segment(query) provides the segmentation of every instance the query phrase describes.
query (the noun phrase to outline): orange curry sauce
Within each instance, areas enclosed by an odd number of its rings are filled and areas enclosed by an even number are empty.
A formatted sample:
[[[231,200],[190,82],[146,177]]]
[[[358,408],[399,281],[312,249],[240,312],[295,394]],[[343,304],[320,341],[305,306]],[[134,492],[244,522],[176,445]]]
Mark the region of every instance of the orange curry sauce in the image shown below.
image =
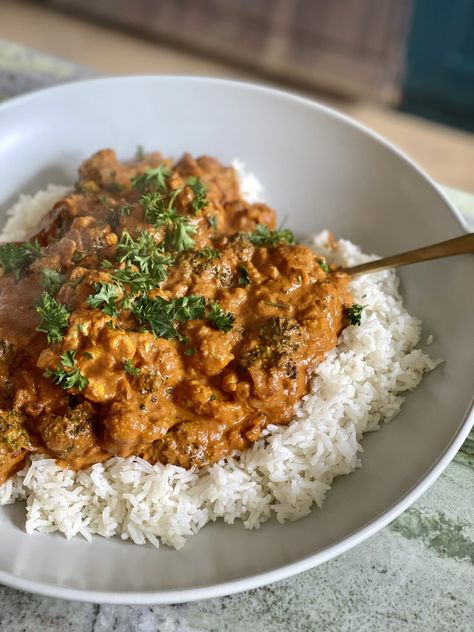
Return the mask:
[[[194,159],[187,153],[175,164],[154,152],[130,162],[119,162],[114,151],[106,149],[95,154],[81,165],[75,190],[55,204],[28,243],[1,245],[0,312],[0,483],[21,467],[30,452],[41,452],[72,468],[82,468],[113,456],[139,455],[149,461],[176,464],[187,468],[210,464],[255,442],[268,424],[286,424],[291,420],[295,403],[307,392],[310,372],[336,344],[339,333],[348,323],[345,310],[352,305],[347,274],[329,270],[324,260],[306,246],[295,244],[290,230],[275,230],[275,212],[263,203],[250,204],[241,198],[236,171],[207,156]]]

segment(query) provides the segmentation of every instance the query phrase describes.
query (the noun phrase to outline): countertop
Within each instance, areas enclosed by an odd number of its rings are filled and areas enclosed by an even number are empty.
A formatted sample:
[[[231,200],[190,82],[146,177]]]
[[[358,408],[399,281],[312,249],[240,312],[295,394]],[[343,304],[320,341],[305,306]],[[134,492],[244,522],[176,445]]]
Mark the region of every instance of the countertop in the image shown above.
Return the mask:
[[[472,432],[454,460],[431,488],[409,509],[379,533],[350,551],[314,569],[287,580],[232,596],[176,606],[111,606],[65,601],[29,594],[0,585],[0,632],[40,631],[107,632],[113,630],[120,632],[249,632],[306,632],[320,630],[326,632],[446,632],[471,632],[474,617],[474,435]],[[90,76],[92,72],[58,59],[0,40],[0,96],[4,98],[50,84]],[[448,194],[470,222],[474,220],[474,197],[447,189]]]

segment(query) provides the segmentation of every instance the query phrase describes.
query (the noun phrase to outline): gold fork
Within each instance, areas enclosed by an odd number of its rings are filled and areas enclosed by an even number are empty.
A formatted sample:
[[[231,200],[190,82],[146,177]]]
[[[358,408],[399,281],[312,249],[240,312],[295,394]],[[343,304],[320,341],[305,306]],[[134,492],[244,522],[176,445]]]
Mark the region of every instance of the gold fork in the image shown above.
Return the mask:
[[[351,267],[341,269],[353,277],[360,275],[411,264],[457,255],[474,253],[474,233],[470,233],[459,237],[392,256]]]

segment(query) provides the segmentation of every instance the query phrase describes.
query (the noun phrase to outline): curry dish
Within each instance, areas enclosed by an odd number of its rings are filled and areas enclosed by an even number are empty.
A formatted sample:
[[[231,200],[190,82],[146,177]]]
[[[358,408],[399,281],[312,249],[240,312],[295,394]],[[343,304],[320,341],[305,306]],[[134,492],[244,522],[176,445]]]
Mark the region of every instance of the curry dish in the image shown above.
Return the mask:
[[[305,246],[296,243],[290,230],[276,228],[274,211],[262,203],[249,204],[241,196],[236,171],[207,156],[194,159],[186,153],[175,165],[158,153],[139,154],[131,162],[119,162],[113,150],[104,149],[82,163],[75,190],[55,204],[28,242],[3,244],[0,253],[0,483],[22,467],[29,453],[38,452],[56,458],[60,464],[77,470],[112,457],[138,455],[151,462],[171,463],[188,468],[208,465],[255,442],[268,424],[289,424],[295,405],[308,390],[311,371],[335,345],[343,328],[360,317],[360,306],[354,306],[348,287],[349,276],[329,268],[324,259]]]

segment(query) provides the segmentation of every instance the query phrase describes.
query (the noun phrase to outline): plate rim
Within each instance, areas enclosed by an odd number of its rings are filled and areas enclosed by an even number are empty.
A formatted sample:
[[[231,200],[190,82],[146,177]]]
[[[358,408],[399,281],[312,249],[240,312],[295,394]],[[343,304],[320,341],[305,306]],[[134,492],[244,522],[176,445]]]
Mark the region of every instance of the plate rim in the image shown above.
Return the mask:
[[[395,519],[421,496],[437,479],[453,459],[474,425],[474,395],[453,438],[427,472],[395,503],[360,529],[339,540],[326,549],[271,570],[253,574],[226,582],[214,583],[197,588],[186,588],[175,590],[143,591],[105,591],[74,588],[27,579],[0,569],[0,583],[10,587],[41,595],[76,601],[121,605],[161,605],[181,603],[220,597],[248,590],[282,580],[310,569],[347,551],[376,533]],[[211,83],[253,92],[268,94],[277,98],[293,102],[320,111],[360,131],[388,149],[411,167],[438,195],[463,232],[469,231],[466,221],[449,200],[438,184],[410,157],[402,150],[379,134],[345,114],[315,100],[287,91],[251,82],[212,77],[169,74],[122,75],[73,81],[41,89],[0,102],[0,117],[7,111],[28,102],[43,98],[51,93],[73,91],[85,86],[104,83],[140,82]]]

